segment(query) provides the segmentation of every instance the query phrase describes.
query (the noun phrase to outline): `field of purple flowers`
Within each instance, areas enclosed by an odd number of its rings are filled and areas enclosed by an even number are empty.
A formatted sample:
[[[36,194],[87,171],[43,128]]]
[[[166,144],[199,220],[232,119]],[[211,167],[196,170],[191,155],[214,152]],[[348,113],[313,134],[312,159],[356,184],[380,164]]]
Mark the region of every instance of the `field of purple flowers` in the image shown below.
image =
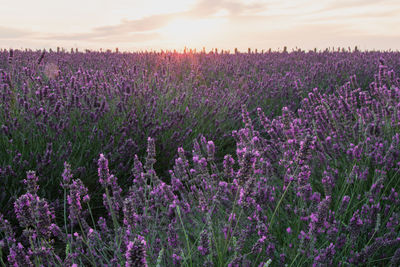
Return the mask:
[[[154,52],[134,53],[0,50],[0,266],[338,266],[400,266],[400,174],[400,78],[400,52],[303,51],[235,54]]]

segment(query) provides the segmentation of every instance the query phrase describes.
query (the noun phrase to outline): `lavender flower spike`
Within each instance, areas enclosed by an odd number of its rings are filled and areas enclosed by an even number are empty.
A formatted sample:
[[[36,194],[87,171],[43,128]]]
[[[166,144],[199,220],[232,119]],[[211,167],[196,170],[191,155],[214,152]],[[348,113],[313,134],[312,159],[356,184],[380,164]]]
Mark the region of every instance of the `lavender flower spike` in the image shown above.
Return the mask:
[[[98,162],[98,171],[99,181],[102,186],[105,186],[109,183],[108,182],[110,175],[108,165],[108,160],[103,156],[105,155],[101,154],[100,155]]]

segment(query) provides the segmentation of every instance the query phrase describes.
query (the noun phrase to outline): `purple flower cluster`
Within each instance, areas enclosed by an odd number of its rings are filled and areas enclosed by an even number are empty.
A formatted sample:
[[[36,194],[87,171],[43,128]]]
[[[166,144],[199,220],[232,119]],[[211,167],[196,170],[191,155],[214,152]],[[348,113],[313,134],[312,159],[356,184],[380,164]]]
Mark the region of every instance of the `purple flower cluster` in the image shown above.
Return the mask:
[[[14,51],[0,54],[6,64],[14,65],[28,58],[31,66],[21,70],[9,68],[0,71],[0,95],[5,114],[13,115],[18,110],[34,130],[31,135],[26,134],[18,117],[2,123],[0,141],[8,149],[5,165],[0,166],[0,183],[13,184],[8,180],[32,164],[38,172],[28,171],[23,182],[25,193],[10,199],[15,210],[0,216],[0,260],[16,266],[125,266],[263,266],[269,264],[276,266],[294,265],[323,266],[391,264],[399,264],[400,199],[399,195],[400,141],[400,82],[391,66],[397,67],[389,55],[382,53],[307,53],[299,52],[238,55],[153,53],[134,54],[104,53],[24,52]],[[64,190],[64,200],[50,202],[39,196],[48,194],[46,174],[57,182],[57,195]],[[56,75],[40,76],[42,66],[57,58],[60,72]],[[25,154],[21,151],[39,137],[46,141],[35,143],[40,154]],[[221,157],[218,150],[233,141],[236,146]],[[61,161],[65,167],[54,179],[52,167]],[[337,81],[350,72],[357,73],[339,85]],[[75,62],[76,70],[65,73],[69,62]],[[267,109],[268,102],[280,100],[278,107]],[[376,77],[369,62],[379,62]],[[300,63],[309,60],[329,62],[325,64]],[[187,140],[193,139],[193,150],[187,150]],[[97,165],[97,179],[93,179],[93,165]],[[169,175],[163,170],[159,171],[159,165],[167,166]],[[216,79],[221,71],[229,78]],[[57,138],[67,132],[63,143]],[[284,75],[276,69],[288,69]],[[240,123],[244,126],[240,129],[233,129]],[[367,73],[371,79],[359,77]],[[247,108],[261,106],[253,111]]]

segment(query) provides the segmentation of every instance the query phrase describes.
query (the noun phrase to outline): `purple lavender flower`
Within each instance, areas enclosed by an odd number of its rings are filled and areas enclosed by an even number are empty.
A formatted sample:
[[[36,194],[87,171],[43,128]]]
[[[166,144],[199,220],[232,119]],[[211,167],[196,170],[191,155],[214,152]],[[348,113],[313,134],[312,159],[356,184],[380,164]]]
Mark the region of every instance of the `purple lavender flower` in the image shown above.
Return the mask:
[[[326,220],[328,216],[329,208],[329,206],[331,202],[331,198],[330,196],[326,196],[326,197],[323,201],[319,203],[317,213],[312,213],[310,216],[311,221],[310,224],[310,232],[314,235],[320,232],[322,227],[323,227]]]
[[[263,236],[259,238],[253,246],[251,250],[251,253],[257,255],[261,253],[262,253],[265,242],[267,238],[265,237],[267,236]]]
[[[27,192],[32,194],[36,194],[39,188],[38,184],[37,186],[38,178],[36,175],[35,171],[28,171],[27,173],[27,177],[24,181],[25,186],[26,184]]]
[[[203,230],[200,234],[200,245],[198,246],[198,250],[202,256],[205,256],[209,254],[210,252],[210,243],[209,234],[207,230]]]
[[[346,195],[344,196],[343,196],[340,208],[339,209],[340,213],[341,213],[345,212],[349,204],[350,198],[350,197]]]
[[[156,157],[155,142],[153,138],[149,137],[148,140],[147,150],[147,154],[145,166],[145,170],[148,172],[151,172],[149,171],[153,170],[153,165],[154,165],[156,161]]]
[[[208,141],[207,146],[207,156],[208,154],[207,159],[209,161],[213,161],[214,159],[215,150],[215,146],[213,141]]]
[[[14,53],[13,49],[11,49],[10,48],[9,53],[8,63],[11,64],[13,59]]]
[[[356,238],[361,229],[360,229],[363,224],[363,222],[361,218],[359,212],[360,214],[359,210],[356,210],[353,214],[352,218],[350,220],[348,227],[350,233],[352,237],[352,238]]]
[[[115,175],[110,175],[108,179],[108,181],[106,185],[108,186],[106,190],[110,189],[109,194],[108,196],[105,192],[105,194],[103,194],[103,204],[109,212],[110,215],[111,213],[111,209],[113,210],[114,214],[117,214],[120,210],[123,204],[122,198],[121,196],[122,190],[120,186],[118,185],[117,181],[117,177],[113,176]]]
[[[179,239],[176,230],[175,231],[174,221],[168,225],[168,233],[167,231],[168,239],[168,244],[169,246],[174,248],[178,247]],[[175,220],[177,219],[172,219]]]
[[[145,238],[139,235],[134,241],[130,241],[127,245],[125,256],[126,260],[125,266],[128,267],[147,267],[146,250],[146,243]]]
[[[5,240],[7,241],[7,246],[10,247],[14,245],[15,245],[16,240],[15,238],[15,234],[13,230],[9,221],[5,219],[4,218],[3,214],[0,213],[0,231],[2,231],[3,232],[5,236]]]
[[[334,243],[333,245],[331,242],[330,245],[324,249],[321,249],[318,254],[314,259],[313,267],[314,266],[332,266],[333,264],[334,256],[336,252]]]
[[[10,251],[7,259],[11,266],[34,266],[34,265],[31,258],[29,254],[33,253],[28,248],[28,252],[27,249],[20,243],[18,243],[18,244],[10,248]]]
[[[71,170],[71,166],[66,162],[64,162],[64,170],[62,174],[63,181],[61,185],[62,185],[65,189],[70,182],[73,176]]]
[[[181,256],[176,254],[177,253],[173,253],[172,256],[173,265],[176,266],[181,266],[182,257]]]
[[[101,154],[100,155],[98,162],[98,172],[99,180],[100,184],[104,187],[109,184],[109,179],[110,175],[108,165],[108,160],[103,156],[105,155]]]
[[[37,64],[40,65],[45,55],[46,51],[44,49],[37,61]]]
[[[90,199],[89,195],[88,194],[88,189],[85,187],[80,179],[76,179],[72,181],[72,182],[69,186],[69,191],[67,197],[67,201],[69,209],[69,216],[68,216],[72,223],[75,223],[82,219],[83,211],[82,202],[84,203],[88,203]]]
[[[391,267],[399,266],[400,262],[400,248],[398,248],[395,252],[390,262],[391,266],[390,264]]]
[[[19,223],[21,227],[26,228],[32,228],[36,230],[36,234],[40,235],[44,237],[49,237],[51,233],[49,229],[53,222],[55,218],[55,214],[53,209],[49,206],[46,200],[39,198],[36,194],[36,192],[39,188],[36,183],[38,178],[36,176],[34,172],[28,172],[25,182],[28,192],[25,194],[20,196],[14,203],[14,210]]]

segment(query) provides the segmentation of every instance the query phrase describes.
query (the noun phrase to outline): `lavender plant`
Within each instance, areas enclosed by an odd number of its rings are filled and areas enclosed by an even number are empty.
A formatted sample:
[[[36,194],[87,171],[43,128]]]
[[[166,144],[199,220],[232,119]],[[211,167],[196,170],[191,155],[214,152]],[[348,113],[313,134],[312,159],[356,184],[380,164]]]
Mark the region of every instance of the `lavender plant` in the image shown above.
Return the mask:
[[[5,151],[1,167],[3,207],[0,216],[0,264],[4,266],[205,266],[353,266],[398,265],[400,244],[399,227],[400,105],[400,82],[391,66],[396,66],[388,53],[279,53],[239,55],[148,53],[141,54],[25,52],[0,53],[6,65],[1,73],[1,148]],[[58,60],[59,69],[52,67],[59,74],[47,77],[40,72],[50,60]],[[13,179],[29,168],[37,171],[27,171],[21,187]],[[375,68],[367,62],[379,62],[376,77],[369,72]],[[19,64],[25,60],[31,65],[22,71]],[[268,109],[270,100],[280,103]],[[168,172],[159,169],[159,158],[164,167]],[[193,139],[192,151],[187,145]],[[347,75],[352,69],[357,76]],[[304,56],[307,62],[298,62]]]

